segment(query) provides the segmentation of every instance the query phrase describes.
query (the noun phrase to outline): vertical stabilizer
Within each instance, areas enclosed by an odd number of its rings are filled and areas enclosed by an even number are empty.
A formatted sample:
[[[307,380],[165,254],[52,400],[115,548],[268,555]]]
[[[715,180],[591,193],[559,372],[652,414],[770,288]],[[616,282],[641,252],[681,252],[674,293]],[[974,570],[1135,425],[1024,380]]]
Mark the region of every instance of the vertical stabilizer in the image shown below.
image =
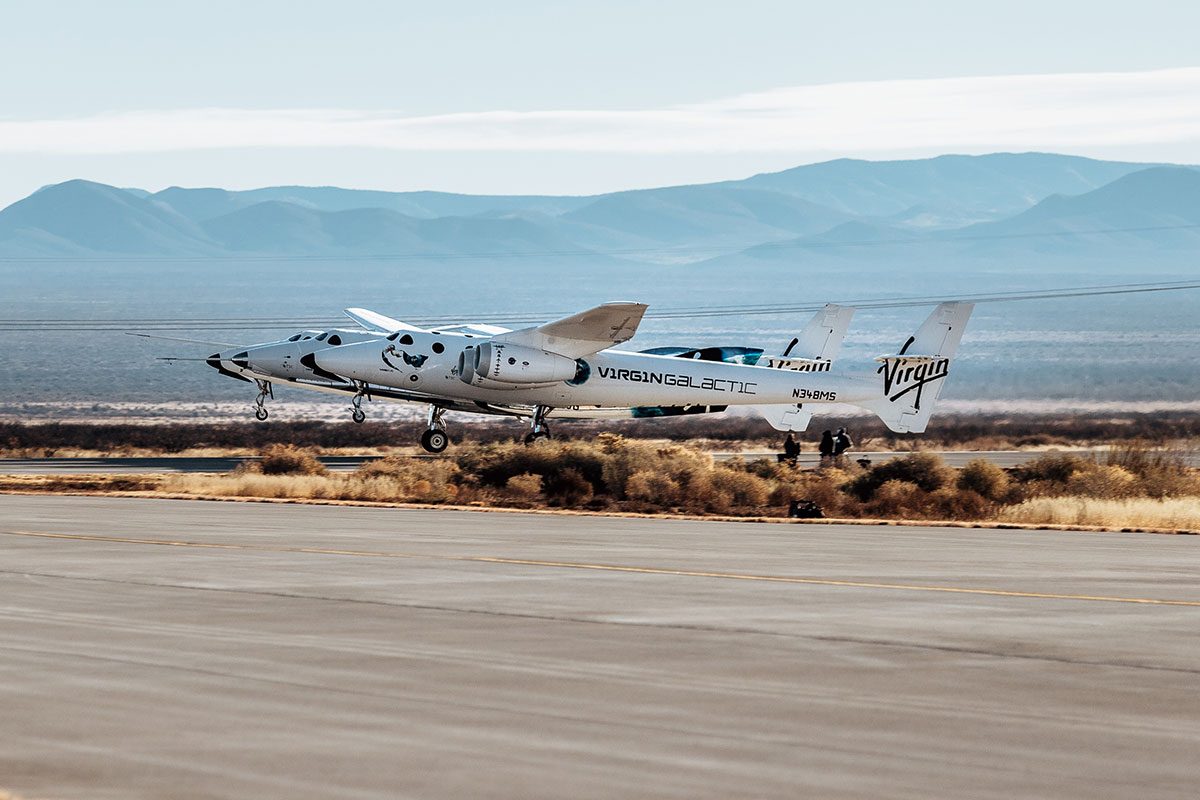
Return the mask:
[[[917,433],[925,431],[941,393],[973,307],[972,303],[950,302],[940,304],[916,332],[904,342],[897,353],[877,357],[880,386],[880,398],[861,405],[875,412],[892,431]]]
[[[764,354],[757,362],[758,366],[802,372],[828,372],[839,351],[850,322],[855,312],[855,308],[828,304],[814,315],[798,335],[791,340],[780,355],[771,356]],[[804,408],[802,404],[759,405],[752,408],[775,428],[782,431],[802,431],[806,429],[813,413]]]

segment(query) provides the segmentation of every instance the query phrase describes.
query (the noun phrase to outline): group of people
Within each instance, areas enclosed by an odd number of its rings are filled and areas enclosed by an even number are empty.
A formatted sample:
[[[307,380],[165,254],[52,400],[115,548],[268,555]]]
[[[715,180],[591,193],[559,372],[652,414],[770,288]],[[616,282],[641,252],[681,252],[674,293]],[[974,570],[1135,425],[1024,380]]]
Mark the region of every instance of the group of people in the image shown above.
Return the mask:
[[[829,430],[824,431],[818,448],[823,464],[836,460],[850,450],[853,443],[844,427],[838,429],[835,434]],[[800,445],[793,434],[789,433],[784,443],[784,451],[780,460],[794,463],[798,458],[800,451]]]

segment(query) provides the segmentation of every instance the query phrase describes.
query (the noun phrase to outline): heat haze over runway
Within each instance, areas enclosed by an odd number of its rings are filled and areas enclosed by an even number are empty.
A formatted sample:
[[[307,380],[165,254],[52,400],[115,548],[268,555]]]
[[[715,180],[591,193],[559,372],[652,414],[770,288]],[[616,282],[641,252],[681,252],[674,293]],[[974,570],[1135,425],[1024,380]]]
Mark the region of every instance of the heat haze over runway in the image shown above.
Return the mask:
[[[1190,797],[1200,775],[1200,637],[1200,576],[1197,537],[998,530],[768,525],[569,516],[98,498],[4,496],[0,498],[0,788],[28,796],[65,798],[194,796],[759,797],[923,796]]]

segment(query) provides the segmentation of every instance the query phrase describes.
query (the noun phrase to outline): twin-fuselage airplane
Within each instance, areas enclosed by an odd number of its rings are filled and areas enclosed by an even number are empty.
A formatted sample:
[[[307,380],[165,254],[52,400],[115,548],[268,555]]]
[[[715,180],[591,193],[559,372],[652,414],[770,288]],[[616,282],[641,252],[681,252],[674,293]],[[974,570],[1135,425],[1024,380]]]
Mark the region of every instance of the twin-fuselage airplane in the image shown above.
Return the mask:
[[[515,330],[481,324],[422,329],[360,308],[345,311],[361,329],[300,332],[284,340],[212,354],[206,362],[225,375],[258,384],[256,416],[267,419],[265,403],[277,383],[352,395],[352,419],[363,422],[362,399],[380,398],[429,405],[428,427],[420,442],[429,452],[441,452],[449,444],[443,416],[448,410],[516,416],[531,420],[526,442],[549,435],[547,418],[651,417],[723,411],[730,406],[750,406],[780,430],[805,430],[817,404],[848,403],[874,411],[894,432],[924,432],[941,391],[973,305],[969,303],[942,303],[896,354],[878,356],[868,369],[834,371],[833,364],[854,310],[834,305],[825,306],[779,356],[751,347],[659,348],[637,353],[612,348],[633,338],[647,307],[640,303],[614,302],[538,326]]]

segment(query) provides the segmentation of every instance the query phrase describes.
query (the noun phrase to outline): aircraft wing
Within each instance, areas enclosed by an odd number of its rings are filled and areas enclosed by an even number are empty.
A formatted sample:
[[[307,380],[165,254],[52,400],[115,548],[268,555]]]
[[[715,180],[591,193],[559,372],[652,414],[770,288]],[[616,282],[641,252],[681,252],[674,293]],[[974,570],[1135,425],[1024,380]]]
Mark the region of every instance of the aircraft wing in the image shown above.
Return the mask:
[[[535,348],[573,358],[581,358],[633,338],[647,308],[646,304],[630,302],[611,302],[549,323],[494,336],[492,341]]]
[[[414,332],[425,332],[425,330],[369,310],[360,308],[347,308],[343,313],[367,330],[386,334],[402,330]]]

